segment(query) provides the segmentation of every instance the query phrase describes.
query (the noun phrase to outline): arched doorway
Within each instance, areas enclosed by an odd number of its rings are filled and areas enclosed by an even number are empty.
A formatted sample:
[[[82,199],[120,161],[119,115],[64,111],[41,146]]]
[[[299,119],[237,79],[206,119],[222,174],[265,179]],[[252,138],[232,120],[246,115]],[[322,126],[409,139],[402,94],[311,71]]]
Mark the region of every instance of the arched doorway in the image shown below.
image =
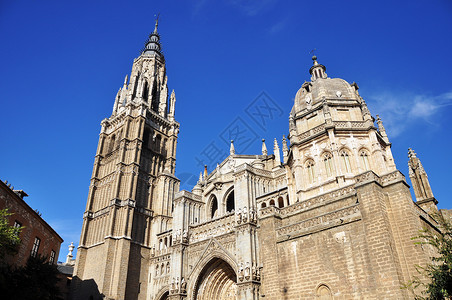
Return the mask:
[[[195,288],[193,300],[209,300],[213,299],[218,300],[236,300],[237,288],[236,281],[237,283],[237,277],[235,272],[229,264],[220,258],[214,258],[207,264],[201,272]]]
[[[168,300],[169,298],[169,293],[167,290],[162,296],[157,299],[160,300]]]

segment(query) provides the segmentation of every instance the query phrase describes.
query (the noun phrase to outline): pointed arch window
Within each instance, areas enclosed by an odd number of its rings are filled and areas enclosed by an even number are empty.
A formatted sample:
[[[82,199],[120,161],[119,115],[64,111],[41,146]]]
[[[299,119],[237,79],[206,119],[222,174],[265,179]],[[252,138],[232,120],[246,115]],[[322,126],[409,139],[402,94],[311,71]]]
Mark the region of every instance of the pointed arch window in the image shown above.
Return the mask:
[[[145,79],[143,90],[142,96],[144,100],[148,100],[149,94],[149,88],[148,83]]]
[[[343,149],[340,153],[341,158],[345,169],[346,173],[350,173],[351,172],[351,168],[349,156],[348,152],[344,150]]]
[[[234,194],[234,190],[232,190],[228,195],[226,199],[226,212],[231,212],[235,210],[235,203]]]
[[[309,183],[312,184],[315,180],[315,166],[314,161],[310,160],[309,159],[306,163],[306,171],[307,169]]]
[[[217,216],[218,212],[218,203],[217,199],[215,195],[212,195],[211,200],[211,208],[210,215],[211,219],[212,219]]]
[[[369,156],[366,150],[361,150],[359,155],[360,155],[361,160],[363,168],[366,170],[368,170],[370,169],[369,160]]]
[[[332,157],[331,153],[325,153],[323,156],[323,160],[326,172],[327,177],[328,177],[332,176],[333,172],[333,166]]]

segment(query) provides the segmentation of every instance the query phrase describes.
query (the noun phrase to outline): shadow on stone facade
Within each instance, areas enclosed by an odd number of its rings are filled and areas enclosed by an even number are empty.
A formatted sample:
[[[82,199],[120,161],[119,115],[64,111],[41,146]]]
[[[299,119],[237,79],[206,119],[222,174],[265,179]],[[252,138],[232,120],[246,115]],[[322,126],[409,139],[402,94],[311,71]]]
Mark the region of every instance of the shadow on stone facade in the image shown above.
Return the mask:
[[[93,279],[83,280],[74,275],[71,286],[72,286],[71,295],[68,299],[77,300],[102,300],[106,299],[104,294],[100,293],[100,292],[96,283]]]

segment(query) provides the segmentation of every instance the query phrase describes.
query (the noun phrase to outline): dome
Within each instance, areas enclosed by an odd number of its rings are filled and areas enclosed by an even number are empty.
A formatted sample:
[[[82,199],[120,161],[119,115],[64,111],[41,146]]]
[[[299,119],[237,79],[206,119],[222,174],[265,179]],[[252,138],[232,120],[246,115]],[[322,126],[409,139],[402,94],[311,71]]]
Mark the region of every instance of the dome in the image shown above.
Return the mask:
[[[298,91],[295,97],[294,112],[297,112],[302,110],[313,106],[320,102],[325,98],[326,99],[340,100],[341,99],[354,100],[358,100],[358,96],[354,88],[346,81],[342,79],[338,78],[318,78],[314,81],[310,82],[305,82],[302,86]]]

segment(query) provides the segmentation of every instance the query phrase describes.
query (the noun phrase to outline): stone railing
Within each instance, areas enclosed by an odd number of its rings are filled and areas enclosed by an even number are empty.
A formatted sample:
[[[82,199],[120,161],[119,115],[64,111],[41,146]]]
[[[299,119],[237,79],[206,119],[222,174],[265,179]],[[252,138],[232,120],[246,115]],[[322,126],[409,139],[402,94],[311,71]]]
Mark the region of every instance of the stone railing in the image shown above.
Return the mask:
[[[381,183],[384,185],[390,184],[397,181],[402,181],[406,182],[405,176],[399,171],[397,170],[395,171],[385,175],[381,176]]]
[[[357,129],[361,129],[366,128],[367,122],[368,121],[334,121],[333,123],[336,128]]]
[[[282,227],[276,230],[277,237],[288,236],[296,234],[297,235],[313,231],[317,228],[322,228],[334,226],[347,223],[361,218],[361,214],[358,205],[360,204],[354,204],[354,205],[334,211],[329,213],[306,220],[290,225]]]
[[[260,218],[263,218],[270,215],[274,215],[279,216],[280,214],[280,209],[274,206],[268,206],[270,207],[266,207],[259,210],[259,214]]]
[[[353,186],[347,186],[349,187],[342,188],[325,194],[308,199],[291,205],[284,208],[280,211],[281,216],[284,216],[296,214],[325,204],[342,198],[351,196],[356,194],[356,191]]]
[[[235,224],[235,213],[230,213],[226,215],[200,224],[190,225],[189,236],[189,242],[192,243],[200,241],[216,236],[232,232],[234,228]]]

